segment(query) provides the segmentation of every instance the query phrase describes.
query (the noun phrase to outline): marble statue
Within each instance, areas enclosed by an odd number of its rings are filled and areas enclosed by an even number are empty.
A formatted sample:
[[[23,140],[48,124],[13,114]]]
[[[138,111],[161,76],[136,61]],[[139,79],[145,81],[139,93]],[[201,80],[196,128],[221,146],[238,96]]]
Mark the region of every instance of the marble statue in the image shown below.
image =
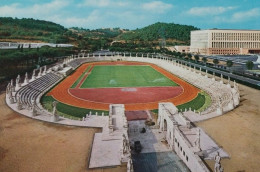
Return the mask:
[[[52,114],[55,116],[57,112],[57,111],[56,107],[58,102],[56,101],[54,101],[52,105],[53,105],[53,110]]]
[[[127,165],[127,172],[133,172],[134,171],[133,168],[133,163],[131,158],[129,158]]]
[[[12,78],[10,85],[12,93],[13,92],[15,92],[15,88],[14,85],[13,80]]]
[[[123,154],[128,154],[129,152],[129,146],[128,141],[124,133],[123,135]]]
[[[29,82],[28,75],[27,71],[25,75],[24,84],[30,83]]]
[[[22,105],[20,97],[20,94],[17,94],[16,99],[17,104],[17,108],[18,110],[22,110]]]
[[[18,75],[16,79],[16,88],[19,88],[20,86],[20,75]]]
[[[214,172],[220,172],[224,170],[222,166],[221,165],[220,160],[221,162],[221,156],[220,158],[219,153],[218,151],[215,157],[214,156],[215,163],[214,168]]]
[[[36,109],[37,103],[36,105],[36,100],[33,100],[32,105],[32,116],[35,116],[37,113]]]
[[[32,79],[36,79],[35,69],[33,70]]]
[[[55,101],[54,101],[52,105],[53,105],[53,110],[51,118],[52,123],[53,122],[57,122],[59,120],[59,116],[57,114],[57,103],[59,102]]]
[[[196,147],[200,150],[201,150],[200,145],[200,130],[201,129],[197,128],[196,133],[196,139],[194,143]]]

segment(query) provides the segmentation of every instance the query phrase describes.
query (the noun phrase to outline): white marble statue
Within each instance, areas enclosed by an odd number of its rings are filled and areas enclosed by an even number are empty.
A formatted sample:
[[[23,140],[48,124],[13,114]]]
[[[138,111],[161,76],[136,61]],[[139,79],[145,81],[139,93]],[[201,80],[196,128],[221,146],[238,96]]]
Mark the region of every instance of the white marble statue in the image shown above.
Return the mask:
[[[221,78],[220,83],[224,84],[223,83],[223,75],[221,73]]]
[[[54,101],[53,104],[53,110],[52,115],[54,115],[55,116],[57,112],[57,108],[56,107],[58,102],[56,101]]]
[[[39,78],[42,74],[42,68],[40,66],[38,76]]]
[[[129,158],[127,165],[127,172],[134,172],[133,167],[133,163],[131,158]]]
[[[53,122],[57,122],[59,120],[59,116],[57,114],[57,103],[59,102],[55,101],[53,103],[53,110],[51,118],[52,123]]]
[[[33,70],[32,79],[36,79],[36,74],[34,73],[36,73],[35,69]]]
[[[10,84],[9,82],[6,88],[6,95],[10,96],[9,95],[9,92],[11,92],[10,88]]]
[[[16,99],[17,104],[17,108],[18,110],[22,110],[22,105],[20,97],[20,94],[17,94]]]
[[[16,88],[18,89],[20,86],[20,76],[18,75],[16,79]]]
[[[214,172],[223,172],[224,170],[222,166],[221,165],[220,160],[221,162],[221,156],[220,158],[219,153],[218,151],[215,157],[214,156],[215,163],[214,168]]]
[[[28,75],[27,71],[25,75],[24,84],[30,83],[29,82]]]
[[[10,85],[12,93],[13,92],[15,92],[15,88],[14,85],[13,80],[12,78]]]
[[[43,74],[46,74],[47,70],[47,66],[45,64]]]
[[[195,145],[198,149],[199,150],[201,150],[200,145],[200,130],[201,129],[197,128],[196,133],[196,139],[194,143]]]
[[[127,139],[124,133],[123,135],[123,154],[128,154],[129,152],[129,144]]]
[[[37,112],[36,108],[37,104],[36,105],[36,100],[33,100],[32,105],[32,116],[36,116]]]

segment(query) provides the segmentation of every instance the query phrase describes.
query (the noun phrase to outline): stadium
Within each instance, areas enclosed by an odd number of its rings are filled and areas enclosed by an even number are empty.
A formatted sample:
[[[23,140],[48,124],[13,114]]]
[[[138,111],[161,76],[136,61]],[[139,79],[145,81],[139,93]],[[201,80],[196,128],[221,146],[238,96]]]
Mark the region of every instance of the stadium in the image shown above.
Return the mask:
[[[201,163],[201,159],[227,158],[230,156],[224,150],[201,129],[195,126],[193,122],[201,121],[221,115],[234,109],[239,104],[240,98],[237,83],[231,84],[230,78],[225,84],[222,74],[219,81],[215,76],[194,67],[183,64],[160,54],[133,54],[129,53],[97,54],[81,54],[68,57],[54,66],[49,68],[46,66],[34,71],[31,78],[26,74],[23,83],[18,75],[15,85],[12,79],[6,90],[6,103],[14,110],[26,116],[39,120],[65,125],[102,128],[102,132],[95,134],[88,168],[102,168],[125,165],[128,171],[143,169],[136,163],[140,162],[131,149],[136,139],[141,140],[144,135],[139,136],[136,132],[144,128],[155,136],[161,137],[168,145],[167,150],[158,139],[152,140],[152,149],[146,141],[154,137],[148,136],[146,140],[142,140],[143,152],[162,152],[174,150],[189,169],[199,169],[199,171],[210,171],[205,164]],[[144,122],[151,122],[159,127],[151,130]],[[141,121],[140,126],[136,126],[136,121]],[[104,160],[111,157],[112,161]],[[218,149],[210,150],[213,146]]]

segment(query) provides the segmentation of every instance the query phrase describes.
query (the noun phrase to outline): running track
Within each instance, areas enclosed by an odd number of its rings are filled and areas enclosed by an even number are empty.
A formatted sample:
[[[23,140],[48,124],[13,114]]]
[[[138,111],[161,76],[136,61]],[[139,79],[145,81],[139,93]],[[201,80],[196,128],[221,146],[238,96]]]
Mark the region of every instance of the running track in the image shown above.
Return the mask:
[[[176,105],[179,105],[190,101],[195,98],[200,90],[188,83],[173,75],[169,72],[153,64],[134,62],[96,62],[92,63],[88,63],[84,64],[77,69],[73,74],[69,76],[47,94],[54,97],[58,101],[70,105],[78,107],[90,109],[105,110],[109,110],[109,104],[114,103],[124,103],[126,111],[141,110],[147,110],[158,109],[158,102],[171,102]],[[159,72],[163,74],[170,79],[182,87],[159,87],[156,91],[155,87],[142,88],[129,88],[129,91],[125,90],[122,91],[122,88],[110,88],[98,89],[92,90],[91,94],[82,94],[84,90],[79,88],[73,89],[69,89],[73,84],[80,76],[90,65],[149,65]],[[87,89],[84,91],[91,91],[91,89]],[[130,92],[135,89],[135,92]]]

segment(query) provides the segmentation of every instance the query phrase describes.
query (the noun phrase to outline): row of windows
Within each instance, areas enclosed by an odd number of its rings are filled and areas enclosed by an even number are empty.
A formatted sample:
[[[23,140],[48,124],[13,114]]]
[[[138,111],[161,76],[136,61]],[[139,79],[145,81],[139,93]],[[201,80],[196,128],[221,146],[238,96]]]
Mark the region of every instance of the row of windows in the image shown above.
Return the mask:
[[[212,48],[260,48],[260,42],[212,42]]]
[[[212,40],[232,40],[239,41],[237,40],[252,41],[259,41],[260,39],[260,33],[212,33]]]
[[[210,49],[209,55],[210,54],[239,54],[240,53],[238,49]]]
[[[179,149],[180,147],[181,153],[182,151],[184,158],[185,156],[186,155],[186,160],[188,163],[188,159],[189,159],[187,155],[185,153],[184,149],[183,151],[182,148],[179,143],[177,139],[175,137],[175,142],[178,146]]]

